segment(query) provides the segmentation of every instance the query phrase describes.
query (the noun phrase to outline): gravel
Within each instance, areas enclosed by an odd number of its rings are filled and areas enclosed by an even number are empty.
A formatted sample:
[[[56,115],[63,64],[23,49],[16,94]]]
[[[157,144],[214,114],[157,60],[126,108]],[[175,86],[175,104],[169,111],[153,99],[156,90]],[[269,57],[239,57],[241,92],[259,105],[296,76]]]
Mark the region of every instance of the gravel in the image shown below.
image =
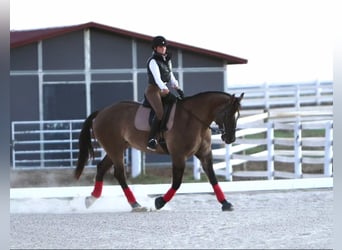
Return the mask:
[[[160,249],[165,248],[178,249],[182,248],[193,249],[217,249],[222,248],[239,249],[333,249],[333,189],[317,189],[315,190],[305,190],[266,192],[227,193],[228,198],[234,205],[235,210],[231,212],[222,212],[220,205],[213,194],[197,194],[177,195],[162,209],[158,211],[153,210],[149,212],[133,213],[123,197],[117,197],[100,199],[88,210],[84,208],[84,197],[77,197],[70,199],[11,200],[10,235],[10,249],[135,249]],[[138,197],[140,203],[152,209],[154,197]]]

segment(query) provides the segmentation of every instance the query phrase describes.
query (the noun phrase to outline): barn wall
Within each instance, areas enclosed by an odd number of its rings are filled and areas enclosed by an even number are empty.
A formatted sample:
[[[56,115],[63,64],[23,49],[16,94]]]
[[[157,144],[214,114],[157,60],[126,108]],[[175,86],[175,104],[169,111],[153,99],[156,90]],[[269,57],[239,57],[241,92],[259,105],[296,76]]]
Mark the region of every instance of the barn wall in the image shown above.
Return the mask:
[[[189,52],[184,51],[182,54],[183,67],[185,68],[194,67],[223,67],[223,63],[222,60],[220,60],[207,57],[209,56],[200,55],[195,53]]]
[[[44,94],[43,97],[44,115],[44,120],[63,120],[82,119],[86,116],[85,97],[85,84],[47,84],[43,86],[43,90]]]
[[[11,76],[10,79],[11,83],[10,90],[10,117],[11,121],[16,121],[39,120],[39,99],[38,95],[39,91],[38,84],[38,75],[25,75],[23,76]]]
[[[70,33],[53,38],[47,39],[43,41],[42,45],[43,55],[42,53],[43,70],[79,70],[84,69],[84,55],[83,32],[81,31],[75,31],[77,32]]]
[[[184,80],[185,83],[186,81],[186,85],[184,86],[184,90],[188,95],[192,95],[198,93],[198,89],[204,90],[207,91],[223,91],[224,89],[224,83],[223,85],[224,77],[224,73],[222,72],[187,72],[183,74]]]
[[[11,70],[38,70],[38,60],[37,43],[32,43],[34,44],[31,44],[20,47],[13,49],[10,50],[10,66]]]
[[[95,30],[91,30],[90,34],[91,54],[91,69],[121,69],[132,68],[132,43],[130,38],[120,36],[116,36],[108,32],[101,31]]]

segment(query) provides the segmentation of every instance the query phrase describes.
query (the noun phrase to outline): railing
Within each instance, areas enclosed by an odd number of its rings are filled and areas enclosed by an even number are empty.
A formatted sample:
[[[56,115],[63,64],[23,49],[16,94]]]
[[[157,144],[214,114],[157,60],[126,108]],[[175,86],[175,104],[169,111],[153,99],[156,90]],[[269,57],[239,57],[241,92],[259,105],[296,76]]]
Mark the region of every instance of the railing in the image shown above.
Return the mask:
[[[13,168],[24,168],[55,167],[69,167],[74,166],[77,160],[78,146],[78,138],[80,130],[84,120],[55,120],[51,121],[28,121],[12,122],[12,164]],[[103,154],[102,150],[98,148],[95,148],[95,161],[99,160]]]
[[[305,106],[333,105],[333,82],[329,81],[321,82],[323,81],[316,81],[312,82],[305,82],[296,84],[286,83],[266,83],[258,85],[257,84],[249,85],[244,85],[228,86],[228,93],[237,93],[246,92],[242,104],[245,109],[255,109],[259,108],[264,110],[268,110],[272,108],[283,107],[294,107],[299,108]]]
[[[233,180],[233,177],[265,178],[269,179],[280,178],[329,177],[333,176],[332,166],[333,160],[333,129],[332,112],[327,120],[315,121],[314,116],[322,117],[322,112],[316,112],[311,111],[309,114],[313,122],[299,119],[306,116],[305,112],[287,112],[283,111],[281,117],[291,118],[293,122],[279,122],[275,116],[270,116],[269,112],[241,118],[238,122],[238,130],[236,133],[236,142],[232,145],[226,145],[222,143],[219,135],[212,135],[212,144],[221,145],[221,148],[213,149],[214,167],[216,174],[225,176],[226,180]],[[260,171],[246,170],[235,170],[236,166],[252,162],[262,162],[266,165],[265,169]],[[303,173],[303,164],[311,165],[318,165],[321,169],[320,173]],[[202,170],[198,159],[194,157],[194,179],[200,179]],[[286,163],[292,165],[292,171],[279,170],[275,167],[276,163]],[[265,118],[269,121],[264,122]]]

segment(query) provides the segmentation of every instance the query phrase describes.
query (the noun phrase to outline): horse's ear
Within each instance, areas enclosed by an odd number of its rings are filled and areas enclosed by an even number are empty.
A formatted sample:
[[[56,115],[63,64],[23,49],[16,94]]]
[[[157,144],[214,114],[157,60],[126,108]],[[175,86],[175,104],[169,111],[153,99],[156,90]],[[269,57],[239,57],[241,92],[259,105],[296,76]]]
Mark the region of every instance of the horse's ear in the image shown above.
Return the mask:
[[[239,98],[241,100],[242,100],[244,96],[244,92],[242,93],[241,94]]]
[[[235,95],[236,94],[232,94],[230,100],[229,98],[229,103],[233,104],[236,100]]]

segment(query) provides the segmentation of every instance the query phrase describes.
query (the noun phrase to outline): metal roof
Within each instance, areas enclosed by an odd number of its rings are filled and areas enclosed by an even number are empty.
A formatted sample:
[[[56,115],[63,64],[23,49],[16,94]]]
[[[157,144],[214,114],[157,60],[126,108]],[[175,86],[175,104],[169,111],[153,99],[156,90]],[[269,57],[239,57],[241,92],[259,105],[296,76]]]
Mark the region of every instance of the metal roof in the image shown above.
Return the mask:
[[[93,22],[88,22],[88,23],[77,25],[61,27],[50,28],[31,30],[15,31],[10,31],[10,44],[11,48],[15,48],[30,44],[38,41],[55,37],[65,34],[85,29],[97,29],[141,40],[151,42],[154,37],[146,35],[117,28],[108,26]],[[193,46],[188,45],[168,40],[168,44],[173,47],[192,52],[220,59],[225,60],[227,64],[243,64],[247,63],[247,59],[245,59],[222,53]]]

